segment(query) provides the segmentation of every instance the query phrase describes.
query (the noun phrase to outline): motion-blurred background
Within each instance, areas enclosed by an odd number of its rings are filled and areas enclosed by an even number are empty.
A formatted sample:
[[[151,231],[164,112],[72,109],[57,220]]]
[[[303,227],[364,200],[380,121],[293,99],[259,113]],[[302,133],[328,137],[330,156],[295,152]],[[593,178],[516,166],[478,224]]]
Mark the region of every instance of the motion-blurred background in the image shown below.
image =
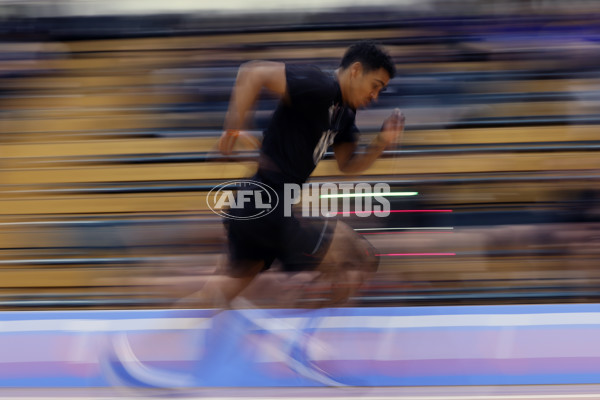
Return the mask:
[[[330,155],[314,173],[313,182],[387,182],[397,191],[415,191],[417,196],[395,198],[389,218],[342,217],[377,247],[383,256],[380,271],[354,301],[354,305],[479,304],[597,301],[600,294],[600,186],[600,8],[595,1],[520,0],[322,1],[255,2],[247,1],[6,1],[0,1],[0,309],[159,307],[170,305],[185,288],[197,287],[214,271],[225,248],[222,223],[206,206],[206,193],[217,184],[253,174],[255,152],[240,146],[238,155],[225,159],[215,150],[237,69],[242,62],[257,59],[316,64],[333,71],[347,46],[360,39],[372,39],[384,45],[393,56],[399,73],[373,107],[359,112],[358,123],[366,143],[392,109],[401,107],[408,121],[403,141],[361,176],[340,175]],[[265,94],[256,111],[253,132],[258,137],[276,103]],[[277,296],[255,289],[256,304],[277,305]],[[274,271],[269,275],[276,288],[282,279]]]

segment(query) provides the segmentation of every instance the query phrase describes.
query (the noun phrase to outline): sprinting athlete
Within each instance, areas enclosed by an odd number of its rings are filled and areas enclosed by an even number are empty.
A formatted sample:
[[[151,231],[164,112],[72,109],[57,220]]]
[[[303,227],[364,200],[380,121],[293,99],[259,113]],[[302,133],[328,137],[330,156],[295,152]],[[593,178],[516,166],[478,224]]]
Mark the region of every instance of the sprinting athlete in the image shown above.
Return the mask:
[[[303,66],[264,61],[252,61],[240,66],[218,148],[224,154],[230,154],[239,138],[250,139],[242,133],[261,91],[265,88],[280,97],[280,101],[265,132],[261,146],[257,172],[244,187],[259,195],[265,186],[281,197],[288,184],[302,184],[306,181],[328,148],[332,145],[340,171],[347,173],[359,173],[369,167],[382,153],[386,147],[400,139],[404,126],[404,116],[397,110],[383,122],[382,130],[364,151],[357,151],[358,130],[355,124],[356,111],[374,101],[394,76],[395,69],[389,54],[371,42],[359,42],[348,49],[342,59],[339,68],[330,74],[312,66]],[[299,217],[287,212],[282,202],[275,203],[270,212],[255,218],[264,201],[260,196],[248,196],[243,208],[229,209],[230,219],[225,219],[229,248],[227,263],[222,274],[211,278],[199,292],[183,300],[221,309],[240,306],[233,301],[245,301],[236,297],[260,272],[269,268],[277,260],[287,272],[308,271],[318,276],[317,286],[324,288],[325,295],[311,305],[316,307],[344,303],[377,269],[378,259],[370,244],[347,225],[332,218],[317,218]],[[154,369],[138,360],[125,332],[112,340],[106,359],[106,373],[120,385],[167,388],[188,387],[205,381],[210,374],[217,373],[212,362],[223,349],[220,334],[237,333],[232,324],[239,323],[241,327],[256,326],[262,328],[260,320],[269,317],[264,315],[255,320],[238,313],[225,315],[226,328],[212,336],[216,343],[205,344],[205,352],[188,375]],[[286,354],[287,365],[299,374],[326,385],[340,385],[326,374],[295,358],[294,346]],[[291,343],[287,330],[281,342]]]
[[[404,116],[397,109],[383,123],[382,130],[364,151],[358,151],[357,141],[359,132],[355,123],[356,112],[378,98],[380,93],[394,76],[395,68],[390,55],[372,42],[363,41],[349,47],[334,73],[325,72],[314,66],[296,65],[265,61],[253,61],[243,64],[239,69],[228,109],[224,130],[219,143],[219,150],[226,155],[231,154],[235,144],[251,115],[260,93],[264,88],[279,97],[280,101],[266,129],[260,149],[258,170],[251,180],[270,187],[279,195],[283,194],[285,184],[302,184],[306,181],[328,148],[332,146],[340,172],[355,174],[365,170],[381,155],[385,148],[399,140],[404,128]],[[281,202],[273,212],[259,218],[250,219],[261,205],[249,200],[242,209],[232,211],[236,218],[225,220],[228,238],[229,254],[224,276],[216,278],[202,291],[199,300],[218,299],[226,306],[262,271],[267,270],[276,259],[280,262],[284,271],[291,272],[309,270],[318,272],[321,282],[328,282],[328,294],[318,306],[340,303],[348,299],[377,268],[378,260],[370,244],[347,225],[332,218],[303,218],[285,214]]]

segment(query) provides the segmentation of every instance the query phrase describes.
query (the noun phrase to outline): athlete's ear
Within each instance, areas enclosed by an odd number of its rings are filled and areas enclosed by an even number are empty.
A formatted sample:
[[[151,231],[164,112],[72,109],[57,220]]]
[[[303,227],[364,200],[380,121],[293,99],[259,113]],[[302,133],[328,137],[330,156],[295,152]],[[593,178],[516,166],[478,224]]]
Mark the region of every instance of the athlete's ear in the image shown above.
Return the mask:
[[[355,78],[361,75],[363,70],[363,68],[362,64],[358,61],[352,63],[349,68],[350,70],[350,75],[354,78]]]

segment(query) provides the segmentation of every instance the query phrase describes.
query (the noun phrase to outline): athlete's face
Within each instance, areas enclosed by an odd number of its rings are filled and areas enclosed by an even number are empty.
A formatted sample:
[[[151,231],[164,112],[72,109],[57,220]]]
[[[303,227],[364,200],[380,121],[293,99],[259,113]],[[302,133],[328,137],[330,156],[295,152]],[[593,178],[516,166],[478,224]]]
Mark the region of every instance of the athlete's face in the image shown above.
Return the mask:
[[[350,66],[350,85],[349,98],[347,99],[347,103],[354,108],[358,109],[366,106],[377,99],[381,91],[385,89],[390,79],[389,75],[384,68],[370,71],[365,70],[361,63],[357,62]]]

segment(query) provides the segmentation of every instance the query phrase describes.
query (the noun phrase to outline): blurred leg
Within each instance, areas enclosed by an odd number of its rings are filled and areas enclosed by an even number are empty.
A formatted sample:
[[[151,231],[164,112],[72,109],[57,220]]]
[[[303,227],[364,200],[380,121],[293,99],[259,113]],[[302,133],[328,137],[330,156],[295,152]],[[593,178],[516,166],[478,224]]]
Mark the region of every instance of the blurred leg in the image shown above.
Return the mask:
[[[316,281],[325,286],[327,292],[326,297],[318,306],[338,305],[346,302],[356,293],[365,282],[373,276],[378,267],[379,261],[373,248],[367,240],[355,233],[353,229],[346,224],[338,221],[330,247],[317,269],[320,274]]]
[[[236,266],[235,271],[244,271],[243,276],[217,275],[210,277],[200,290],[190,295],[185,297],[176,303],[177,307],[183,306],[187,307],[204,308],[228,308],[232,300],[242,292],[255,278],[262,270],[264,265],[264,261],[242,261],[243,265]]]

